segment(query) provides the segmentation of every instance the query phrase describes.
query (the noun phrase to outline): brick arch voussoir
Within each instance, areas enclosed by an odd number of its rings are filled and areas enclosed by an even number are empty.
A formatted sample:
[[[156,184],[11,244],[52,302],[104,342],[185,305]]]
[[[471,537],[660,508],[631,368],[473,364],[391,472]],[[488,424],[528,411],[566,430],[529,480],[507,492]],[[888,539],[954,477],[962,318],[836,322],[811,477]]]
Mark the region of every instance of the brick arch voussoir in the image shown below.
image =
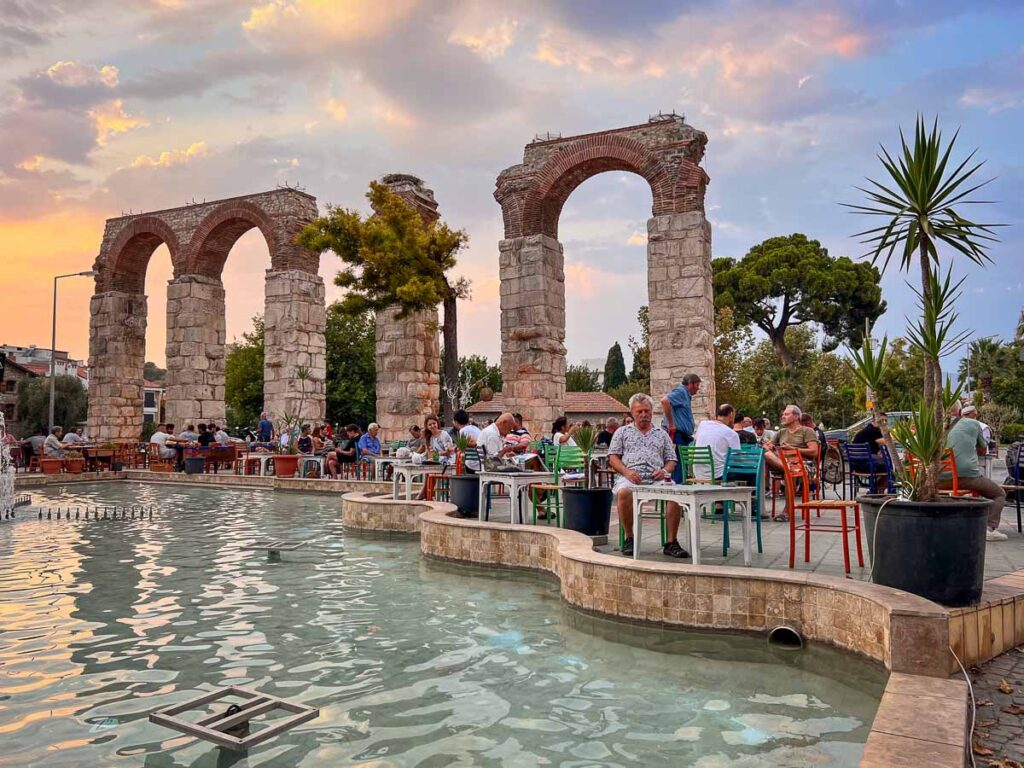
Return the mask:
[[[647,181],[651,189],[653,201],[652,212],[656,214],[663,209],[673,209],[673,181],[660,156],[636,140],[625,137],[612,136],[608,137],[593,137],[576,142],[547,161],[538,174],[537,180],[523,204],[523,235],[542,234],[557,238],[557,226],[562,207],[573,190],[589,178],[609,170],[625,170],[641,176]]]
[[[270,255],[272,268],[278,269],[277,256],[280,249],[272,215],[256,204],[246,201],[231,201],[218,206],[207,215],[196,229],[189,243],[187,256],[185,263],[189,274],[207,274],[211,265],[204,263],[206,256],[204,256],[210,237],[224,224],[234,220],[241,220],[249,223],[260,230],[267,244]],[[217,266],[217,278],[223,267],[222,263]]]
[[[145,216],[131,220],[123,227],[108,248],[102,253],[95,266],[99,274],[97,282],[98,291],[124,290],[141,294],[144,290],[145,273],[150,257],[159,244],[148,243],[145,248],[149,251],[142,256],[135,249],[141,237],[155,238],[168,247],[174,278],[183,274],[186,266],[184,256],[177,235],[169,224],[157,216]],[[135,270],[129,281],[130,260],[141,259],[145,259],[141,270]]]

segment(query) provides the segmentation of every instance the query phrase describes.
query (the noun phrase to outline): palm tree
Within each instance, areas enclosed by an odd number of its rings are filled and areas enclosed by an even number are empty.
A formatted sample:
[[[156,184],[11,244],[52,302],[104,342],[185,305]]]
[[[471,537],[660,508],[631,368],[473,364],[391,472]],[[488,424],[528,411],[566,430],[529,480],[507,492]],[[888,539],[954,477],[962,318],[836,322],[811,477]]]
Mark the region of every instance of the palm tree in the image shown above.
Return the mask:
[[[983,392],[983,402],[989,402],[992,397],[992,384],[994,375],[1006,369],[1009,362],[1008,357],[1008,347],[1000,341],[995,341],[991,338],[983,338],[972,343],[969,348],[967,356],[961,361],[959,371],[960,377],[972,392],[978,385]],[[968,380],[968,372],[972,373],[970,377],[973,381]]]
[[[857,212],[885,219],[884,224],[858,233],[869,246],[873,264],[881,260],[883,272],[895,253],[899,253],[901,271],[908,272],[917,264],[921,273],[921,290],[917,292],[923,317],[908,329],[909,342],[925,356],[923,397],[919,407],[917,428],[919,455],[927,467],[916,494],[919,499],[932,502],[938,496],[936,486],[945,440],[945,401],[960,389],[944,393],[940,359],[964,343],[967,337],[952,330],[957,317],[953,309],[960,283],[952,283],[949,271],[944,278],[940,272],[939,245],[947,246],[981,267],[990,260],[986,249],[995,240],[993,225],[974,222],[961,214],[962,206],[984,202],[971,197],[989,181],[975,183],[975,175],[984,163],[973,163],[977,149],[956,165],[950,163],[958,132],[945,146],[936,120],[929,132],[923,117],[918,117],[912,146],[900,130],[901,152],[894,158],[883,146],[879,159],[888,175],[884,184],[868,178],[870,189],[859,188],[870,200],[870,205],[845,205]]]

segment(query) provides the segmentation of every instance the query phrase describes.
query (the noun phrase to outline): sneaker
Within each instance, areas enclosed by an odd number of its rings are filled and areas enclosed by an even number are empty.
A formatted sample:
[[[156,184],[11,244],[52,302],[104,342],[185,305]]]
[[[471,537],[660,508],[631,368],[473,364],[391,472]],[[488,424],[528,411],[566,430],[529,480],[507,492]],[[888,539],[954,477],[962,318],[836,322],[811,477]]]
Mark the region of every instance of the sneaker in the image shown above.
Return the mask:
[[[1004,541],[1008,540],[1008,536],[998,530],[994,529],[988,529],[986,535],[986,541],[990,542],[995,541]]]
[[[634,538],[625,538],[621,551],[623,556],[632,557],[634,553]]]
[[[664,546],[663,553],[665,556],[682,559],[690,557],[689,553],[679,545],[678,541],[671,541]]]
[[[774,521],[779,522],[788,522],[789,518],[786,512],[781,512],[773,518]]]

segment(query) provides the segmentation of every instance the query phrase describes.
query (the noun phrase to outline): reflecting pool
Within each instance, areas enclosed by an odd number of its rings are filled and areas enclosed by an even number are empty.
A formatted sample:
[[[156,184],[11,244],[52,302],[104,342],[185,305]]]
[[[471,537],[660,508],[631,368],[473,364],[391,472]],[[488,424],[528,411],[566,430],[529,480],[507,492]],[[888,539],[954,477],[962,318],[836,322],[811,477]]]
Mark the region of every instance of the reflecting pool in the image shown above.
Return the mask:
[[[423,559],[413,538],[370,538],[343,531],[339,497],[126,484],[69,485],[33,495],[35,504],[73,509],[116,504],[156,506],[153,520],[40,521],[27,509],[16,522],[0,524],[0,766],[415,766],[856,766],[886,680],[884,672],[867,662],[821,648],[786,654],[769,651],[761,638],[654,630],[586,617],[561,602],[556,582],[541,575],[453,566]],[[248,686],[320,708],[320,717],[240,756],[147,722],[149,712],[228,683]],[[273,562],[266,553],[245,548],[267,537],[303,540],[309,543]]]

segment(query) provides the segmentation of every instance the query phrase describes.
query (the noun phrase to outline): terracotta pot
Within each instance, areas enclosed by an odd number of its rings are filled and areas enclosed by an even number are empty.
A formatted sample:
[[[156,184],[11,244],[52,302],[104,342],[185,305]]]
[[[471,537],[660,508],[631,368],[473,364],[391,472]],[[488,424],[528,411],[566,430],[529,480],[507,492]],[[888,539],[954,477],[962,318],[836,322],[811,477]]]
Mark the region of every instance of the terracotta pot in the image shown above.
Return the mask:
[[[57,458],[40,458],[40,467],[43,474],[58,474],[62,472],[63,464],[63,459]]]
[[[276,477],[294,477],[296,472],[300,456],[296,454],[276,454],[273,459],[274,463],[275,473]]]
[[[84,466],[85,462],[83,458],[70,458],[64,460],[64,470],[69,473],[78,474],[82,473],[84,470]]]

